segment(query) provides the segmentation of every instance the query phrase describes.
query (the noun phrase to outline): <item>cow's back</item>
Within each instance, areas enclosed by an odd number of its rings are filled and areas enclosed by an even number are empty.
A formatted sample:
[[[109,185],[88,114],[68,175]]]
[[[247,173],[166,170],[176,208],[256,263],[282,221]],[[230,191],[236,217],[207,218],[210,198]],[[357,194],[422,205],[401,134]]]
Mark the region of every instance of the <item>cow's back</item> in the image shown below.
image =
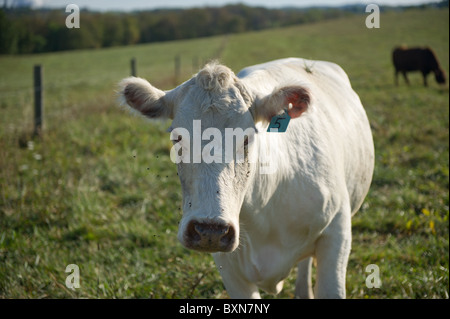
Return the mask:
[[[392,55],[393,62],[394,66],[397,71],[411,71],[420,70],[422,66],[423,54],[423,50],[420,48],[412,48],[408,49],[406,48],[400,47],[394,49]]]

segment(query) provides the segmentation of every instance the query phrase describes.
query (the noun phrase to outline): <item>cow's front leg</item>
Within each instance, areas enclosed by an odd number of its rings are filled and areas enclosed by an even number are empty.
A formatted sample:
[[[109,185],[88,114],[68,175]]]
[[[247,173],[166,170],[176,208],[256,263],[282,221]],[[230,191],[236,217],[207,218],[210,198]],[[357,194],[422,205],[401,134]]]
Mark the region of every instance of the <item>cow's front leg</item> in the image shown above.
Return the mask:
[[[402,71],[402,74],[404,78],[406,84],[409,86],[410,84],[409,80],[407,76],[407,72],[406,71]]]
[[[308,257],[298,263],[298,273],[296,281],[295,290],[295,298],[302,299],[313,299],[314,297],[312,287],[312,267],[313,257]]]
[[[316,298],[346,298],[346,270],[351,247],[351,216],[350,209],[338,212],[331,223],[317,241],[315,254],[317,263],[317,272],[315,289],[314,294]]]
[[[224,284],[228,294],[230,298],[237,299],[261,299],[258,287],[244,278],[240,269],[235,268],[240,264],[237,261],[233,263],[231,259],[232,257],[230,253],[216,253],[212,254],[217,267],[221,275]]]

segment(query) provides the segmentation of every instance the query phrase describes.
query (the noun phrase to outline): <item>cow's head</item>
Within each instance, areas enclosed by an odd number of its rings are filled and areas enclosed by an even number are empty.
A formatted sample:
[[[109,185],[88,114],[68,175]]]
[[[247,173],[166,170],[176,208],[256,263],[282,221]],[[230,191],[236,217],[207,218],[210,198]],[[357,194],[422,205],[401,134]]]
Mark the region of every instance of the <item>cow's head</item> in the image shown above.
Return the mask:
[[[229,68],[216,63],[210,63],[195,76],[175,89],[165,92],[155,88],[144,79],[132,77],[124,79],[119,85],[122,102],[148,118],[172,118],[173,122],[169,130],[174,145],[172,149],[183,191],[183,217],[179,225],[178,237],[182,244],[188,248],[209,252],[232,252],[239,244],[239,215],[244,198],[251,180],[256,173],[255,164],[251,159],[257,156],[258,143],[254,143],[256,131],[255,123],[270,121],[271,117],[289,107],[289,113],[292,119],[298,117],[307,109],[309,102],[309,93],[301,86],[292,85],[277,88],[265,97],[257,96],[237,78]],[[231,133],[232,148],[227,147]]]
[[[441,84],[445,84],[446,82],[446,78],[445,71],[439,68],[434,71],[435,75],[435,79],[437,83]]]

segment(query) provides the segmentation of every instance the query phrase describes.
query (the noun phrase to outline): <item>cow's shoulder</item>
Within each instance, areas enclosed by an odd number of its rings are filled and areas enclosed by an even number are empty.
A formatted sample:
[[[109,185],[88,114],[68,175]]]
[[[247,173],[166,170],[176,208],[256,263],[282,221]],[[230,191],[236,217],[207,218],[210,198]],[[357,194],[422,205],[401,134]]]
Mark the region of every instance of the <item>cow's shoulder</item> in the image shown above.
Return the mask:
[[[326,61],[315,60],[311,60],[300,58],[285,58],[247,67],[241,70],[237,75],[240,78],[253,77],[257,78],[264,77],[273,77],[277,78],[281,81],[292,80],[301,80],[305,83],[312,82],[318,82],[319,85],[322,82],[330,80],[334,82],[338,82],[347,86],[350,86],[350,81],[345,71],[338,64]]]

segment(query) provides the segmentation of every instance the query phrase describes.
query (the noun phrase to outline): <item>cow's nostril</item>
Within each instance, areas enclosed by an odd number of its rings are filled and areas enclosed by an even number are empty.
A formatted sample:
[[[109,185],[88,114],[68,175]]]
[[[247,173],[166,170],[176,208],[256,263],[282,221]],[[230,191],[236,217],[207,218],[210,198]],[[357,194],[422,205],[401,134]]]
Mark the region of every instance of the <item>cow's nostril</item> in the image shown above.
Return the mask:
[[[188,225],[186,230],[185,237],[187,247],[198,250],[211,252],[218,251],[229,251],[233,245],[235,240],[235,233],[234,229],[231,225],[212,222],[203,222],[191,221]]]
[[[227,230],[220,239],[221,244],[224,246],[228,246],[233,244],[235,239],[235,235],[234,228],[230,226],[230,227],[227,228]]]
[[[210,235],[219,236],[224,235],[228,233],[230,227],[226,225],[213,224],[203,223],[195,223],[194,221],[194,228],[197,233],[201,236],[206,236]]]
[[[186,232],[187,238],[192,241],[196,242],[201,240],[201,232],[198,231],[196,226],[195,223],[191,222],[190,224],[189,222]]]

